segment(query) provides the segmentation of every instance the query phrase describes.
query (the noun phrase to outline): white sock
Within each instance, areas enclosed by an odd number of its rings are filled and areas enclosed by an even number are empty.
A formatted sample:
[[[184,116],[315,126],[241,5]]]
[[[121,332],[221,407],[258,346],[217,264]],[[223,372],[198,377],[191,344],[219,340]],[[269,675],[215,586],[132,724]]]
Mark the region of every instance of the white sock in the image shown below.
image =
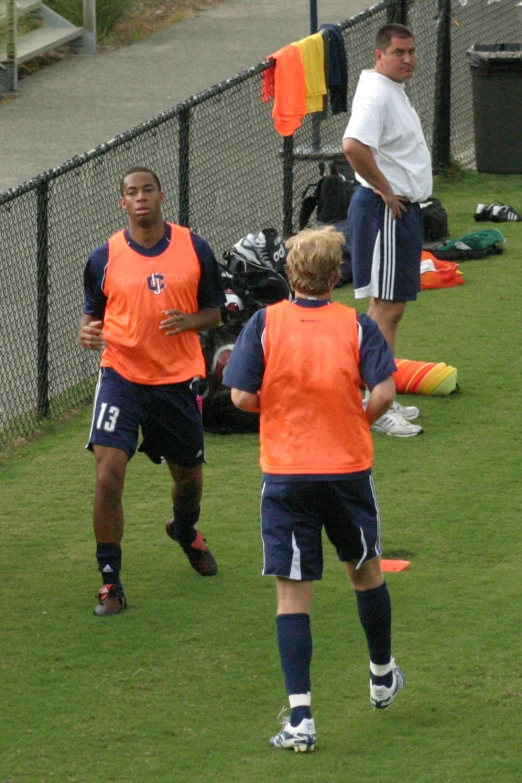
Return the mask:
[[[291,709],[297,707],[304,706],[311,707],[311,692],[309,692],[305,694],[293,694],[289,695],[289,704]]]
[[[371,674],[375,675],[380,677],[385,676],[392,670],[392,660],[388,664],[382,665],[377,665],[370,661],[370,670]]]

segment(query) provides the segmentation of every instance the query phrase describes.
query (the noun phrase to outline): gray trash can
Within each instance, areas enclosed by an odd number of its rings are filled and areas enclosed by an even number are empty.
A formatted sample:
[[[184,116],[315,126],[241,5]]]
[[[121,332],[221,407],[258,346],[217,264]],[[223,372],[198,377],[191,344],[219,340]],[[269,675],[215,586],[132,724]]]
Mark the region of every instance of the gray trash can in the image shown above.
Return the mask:
[[[499,44],[476,44],[468,50],[467,55],[471,70],[476,161],[477,171],[482,172],[505,174],[522,174],[522,43],[501,43]]]

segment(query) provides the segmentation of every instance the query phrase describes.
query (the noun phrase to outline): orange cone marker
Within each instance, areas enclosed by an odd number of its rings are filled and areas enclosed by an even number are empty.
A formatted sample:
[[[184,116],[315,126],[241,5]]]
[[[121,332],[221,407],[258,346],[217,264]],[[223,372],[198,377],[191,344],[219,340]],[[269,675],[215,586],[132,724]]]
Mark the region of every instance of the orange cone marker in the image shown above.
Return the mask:
[[[406,569],[410,566],[410,561],[405,560],[401,560],[381,559],[381,572],[397,572],[402,571]]]

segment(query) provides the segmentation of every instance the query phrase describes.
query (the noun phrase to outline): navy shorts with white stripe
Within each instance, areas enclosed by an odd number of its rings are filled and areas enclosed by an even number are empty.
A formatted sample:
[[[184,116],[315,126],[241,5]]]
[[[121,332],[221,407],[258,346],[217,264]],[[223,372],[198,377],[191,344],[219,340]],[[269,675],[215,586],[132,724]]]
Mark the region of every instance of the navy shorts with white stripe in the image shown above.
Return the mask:
[[[352,197],[348,213],[354,289],[355,298],[373,297],[386,300],[407,302],[415,300],[420,289],[420,266],[423,238],[422,212],[418,203],[403,202],[406,210],[400,219],[394,219],[392,213],[380,196],[367,187],[359,186]]]
[[[343,480],[270,482],[263,483],[261,506],[261,520],[264,561],[263,574],[305,581],[322,579],[323,557],[321,532],[323,527],[329,539],[336,549],[339,561],[356,561],[356,568],[381,554],[380,521],[372,475]]]

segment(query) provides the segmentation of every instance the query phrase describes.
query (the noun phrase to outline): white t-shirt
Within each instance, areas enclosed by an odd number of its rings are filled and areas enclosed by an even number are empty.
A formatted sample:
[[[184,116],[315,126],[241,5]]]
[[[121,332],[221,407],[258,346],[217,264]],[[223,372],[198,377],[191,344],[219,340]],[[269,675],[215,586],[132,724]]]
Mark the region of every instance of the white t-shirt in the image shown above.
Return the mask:
[[[424,201],[431,195],[433,182],[431,160],[418,115],[412,106],[406,94],[404,86],[373,70],[366,70],[361,73],[352,106],[352,113],[343,138],[353,138],[370,147],[378,167],[389,182],[394,194],[404,196],[415,202]],[[363,186],[372,187],[363,178],[356,173],[356,178]]]

